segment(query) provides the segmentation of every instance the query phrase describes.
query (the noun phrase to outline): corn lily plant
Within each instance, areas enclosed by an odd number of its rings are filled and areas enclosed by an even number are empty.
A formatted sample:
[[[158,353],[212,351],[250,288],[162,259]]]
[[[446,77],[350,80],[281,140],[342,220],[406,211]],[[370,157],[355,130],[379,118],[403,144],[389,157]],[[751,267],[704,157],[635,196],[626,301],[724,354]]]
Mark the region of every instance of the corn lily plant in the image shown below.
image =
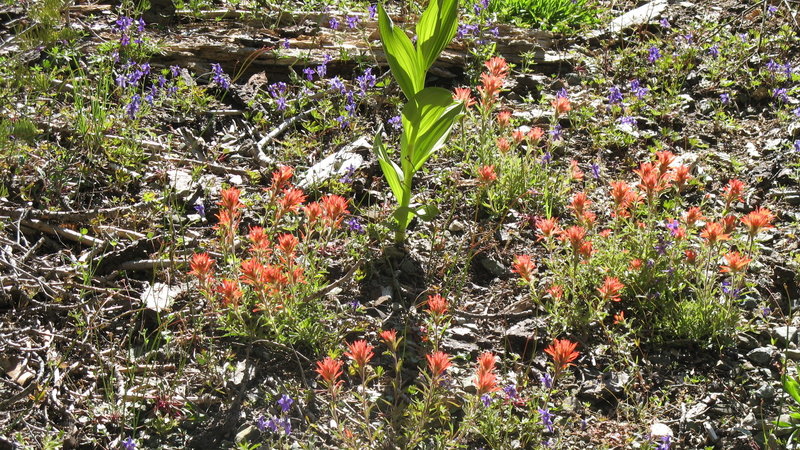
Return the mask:
[[[398,204],[394,217],[397,223],[395,242],[400,243],[405,241],[406,229],[414,216],[429,220],[437,212],[434,206],[411,205],[413,176],[435,152],[443,146],[455,123],[464,111],[462,103],[454,101],[450,92],[444,89],[435,87],[424,87],[426,74],[428,70],[455,35],[457,27],[457,0],[431,0],[416,27],[417,41],[415,45],[402,29],[395,26],[382,5],[379,6],[379,28],[382,45],[392,73],[407,100],[402,110],[402,132],[400,146],[400,165],[391,160],[379,132],[376,136],[373,148],[385,177]]]

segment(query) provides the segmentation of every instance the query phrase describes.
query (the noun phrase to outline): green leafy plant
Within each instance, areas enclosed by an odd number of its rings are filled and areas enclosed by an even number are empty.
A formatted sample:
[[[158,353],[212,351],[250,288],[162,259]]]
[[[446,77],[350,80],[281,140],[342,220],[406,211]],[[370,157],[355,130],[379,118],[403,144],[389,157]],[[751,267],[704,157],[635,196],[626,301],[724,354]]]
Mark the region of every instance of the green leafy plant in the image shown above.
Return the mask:
[[[522,25],[536,25],[544,29],[559,32],[565,32],[580,26],[598,23],[597,9],[587,0],[492,0],[489,6],[490,12],[497,13],[502,20]]]
[[[789,406],[791,423],[780,421],[776,421],[775,425],[780,428],[790,430],[791,432],[786,442],[787,444],[793,442],[798,439],[798,432],[800,432],[800,425],[798,425],[798,421],[800,421],[800,378],[784,374],[782,384],[784,391],[789,394],[795,403]]]
[[[425,220],[436,214],[436,208],[429,206],[412,206],[411,201],[413,176],[436,151],[442,147],[463,110],[463,105],[453,100],[451,92],[435,87],[424,88],[426,73],[445,47],[453,38],[456,32],[457,0],[436,0],[429,4],[416,27],[417,41],[416,46],[402,29],[395,26],[383,7],[379,5],[379,28],[383,47],[392,73],[408,101],[402,109],[402,132],[400,146],[400,165],[392,161],[379,133],[374,140],[374,149],[385,177],[399,206],[394,214],[397,225],[395,239],[399,244],[404,241],[407,227],[415,215]]]

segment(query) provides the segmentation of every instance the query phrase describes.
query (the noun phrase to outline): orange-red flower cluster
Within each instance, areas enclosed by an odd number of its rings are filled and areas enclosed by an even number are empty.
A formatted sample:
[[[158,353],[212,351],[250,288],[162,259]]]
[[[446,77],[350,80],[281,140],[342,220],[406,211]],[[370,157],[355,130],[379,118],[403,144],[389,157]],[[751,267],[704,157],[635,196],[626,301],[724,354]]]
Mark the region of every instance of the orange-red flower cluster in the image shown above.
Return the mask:
[[[206,253],[201,253],[197,254],[193,254],[190,264],[191,270],[189,274],[197,277],[202,288],[207,288],[213,278],[213,266],[215,261]]]
[[[558,225],[558,219],[554,217],[549,219],[537,219],[535,223],[538,230],[541,235],[537,240],[548,239],[552,237],[560,231]]]
[[[494,57],[487,61],[485,65],[488,71],[481,74],[481,85],[477,88],[481,98],[481,105],[485,108],[491,107],[495,102],[503,86],[504,80],[508,73],[508,67],[505,60],[500,57]]]
[[[708,222],[700,235],[700,236],[706,240],[708,245],[713,245],[718,242],[728,240],[730,239],[730,235],[725,233],[724,227],[722,224],[715,222]]]
[[[622,181],[610,181],[611,189],[611,195],[614,203],[615,209],[612,215],[615,217],[620,217],[625,218],[630,217],[629,208],[639,201],[639,196],[632,190],[628,184]]]
[[[338,378],[342,375],[342,370],[343,362],[339,360],[335,360],[329,357],[325,357],[323,361],[319,361],[316,363],[317,367],[315,370],[323,380],[330,390],[344,382]]]
[[[451,364],[450,360],[449,355],[441,351],[437,351],[433,353],[426,355],[426,357],[432,377],[435,380],[441,377],[447,369]]]
[[[439,294],[436,294],[428,297],[427,302],[428,309],[427,310],[430,314],[436,318],[443,316],[448,311],[448,307],[446,299]]]
[[[467,109],[476,104],[476,102],[471,95],[471,90],[468,88],[455,88],[454,90],[453,99],[463,103]]]
[[[745,188],[745,184],[741,180],[735,179],[731,179],[728,183],[723,189],[723,197],[725,201],[726,209],[730,206],[730,204],[736,200],[742,200],[742,196]]]
[[[553,358],[555,373],[558,374],[569,366],[574,365],[573,361],[578,358],[579,354],[576,350],[577,344],[565,339],[561,340],[555,339],[553,343],[545,349],[545,352]]]
[[[736,251],[732,251],[723,256],[727,264],[721,266],[721,272],[724,273],[729,272],[734,273],[738,273],[746,269],[752,259],[747,257]]]
[[[348,352],[345,352],[345,355],[353,360],[355,366],[360,369],[365,368],[374,356],[373,348],[375,348],[364,340],[357,340],[352,343],[348,344]]]
[[[519,255],[515,257],[512,271],[520,276],[526,283],[531,283],[533,276],[533,271],[537,268],[529,255]]]
[[[748,229],[748,233],[752,238],[762,230],[768,228],[773,228],[772,222],[775,218],[775,216],[769,209],[763,208],[758,208],[741,218],[742,224],[743,222]]]
[[[478,357],[478,365],[476,371],[475,385],[477,390],[477,395],[480,396],[498,390],[497,381],[497,377],[495,373],[496,357],[492,352],[485,352]]]
[[[625,285],[619,281],[619,279],[615,277],[606,276],[603,285],[597,289],[602,299],[617,302],[621,300],[620,296],[620,292],[624,289]]]
[[[483,185],[488,185],[497,180],[497,175],[495,172],[495,165],[486,165],[479,168],[478,173],[478,178],[479,182]]]

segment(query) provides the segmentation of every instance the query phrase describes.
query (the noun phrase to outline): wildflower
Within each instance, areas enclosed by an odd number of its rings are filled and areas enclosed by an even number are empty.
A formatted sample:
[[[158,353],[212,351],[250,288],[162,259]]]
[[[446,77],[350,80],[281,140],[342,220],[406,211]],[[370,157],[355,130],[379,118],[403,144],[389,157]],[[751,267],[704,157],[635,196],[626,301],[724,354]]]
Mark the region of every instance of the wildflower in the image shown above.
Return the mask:
[[[553,378],[547,371],[540,376],[540,381],[542,384],[546,389],[551,389],[553,384]]]
[[[129,118],[129,119],[133,120],[141,106],[142,100],[141,96],[138,94],[134,94],[131,99],[130,103],[126,107],[126,112]]]
[[[217,204],[221,206],[224,209],[230,211],[236,211],[239,209],[244,208],[244,206],[239,200],[241,192],[237,187],[233,187],[226,189],[222,190],[220,194],[221,198]]]
[[[486,166],[482,166],[478,171],[478,178],[481,184],[486,185],[490,184],[498,178],[495,172],[495,165],[488,165]]]
[[[533,272],[536,268],[536,267],[529,255],[517,255],[514,260],[512,272],[517,273],[521,277],[524,282],[528,283],[532,282]]]
[[[565,97],[558,97],[550,102],[554,108],[555,116],[557,117],[564,113],[571,111],[571,105],[569,99]]]
[[[584,214],[585,207],[593,203],[589,199],[584,192],[580,192],[575,195],[572,200],[570,206],[574,211],[576,216],[579,217]]]
[[[692,227],[697,221],[706,219],[704,218],[699,207],[691,207],[683,216],[685,222],[688,227]]]
[[[545,165],[549,164],[552,160],[552,156],[550,152],[548,150],[542,157],[542,164]]]
[[[719,57],[719,46],[716,44],[714,45],[708,49],[708,53],[711,57],[715,59]]]
[[[619,281],[619,279],[615,277],[606,276],[603,285],[597,289],[602,299],[617,302],[621,301],[620,293],[622,289],[624,289],[625,285]]]
[[[728,183],[723,189],[723,197],[725,200],[726,208],[729,207],[732,202],[736,200],[742,200],[742,196],[745,186],[743,182],[737,179],[731,179]]]
[[[510,149],[510,145],[509,141],[505,138],[501,137],[497,139],[496,144],[498,148],[499,151],[504,154],[508,152]]]
[[[509,69],[505,59],[501,57],[494,57],[485,62],[485,66],[491,75],[497,77],[503,78],[507,76]]]
[[[554,128],[549,131],[549,133],[551,136],[552,141],[559,141],[564,138],[563,137],[563,128],[560,124],[556,124]]]
[[[556,284],[552,284],[546,291],[554,300],[560,300],[563,296],[563,290],[562,286]]]
[[[724,233],[729,234],[735,230],[736,226],[736,216],[731,214],[732,215],[728,215],[721,220],[721,224],[723,225]]]
[[[601,175],[600,174],[600,167],[597,163],[592,163],[590,166],[593,178],[597,180],[599,180]]]
[[[348,209],[348,200],[341,196],[329,194],[321,199],[321,206],[324,213],[324,217],[330,227],[337,228],[342,220],[343,215],[349,213]]]
[[[472,98],[471,94],[471,90],[468,88],[455,88],[453,98],[455,101],[459,101],[463,103],[467,109],[474,105],[475,105],[476,101]]]
[[[295,236],[289,233],[282,233],[278,238],[278,243],[277,247],[280,249],[281,253],[289,258],[291,258],[294,254],[296,247],[299,243],[299,239]]]
[[[566,339],[561,340],[555,339],[553,343],[545,349],[545,352],[553,358],[554,366],[556,372],[556,376],[570,365],[574,365],[572,362],[579,356],[579,352],[576,351],[577,343],[574,343]]]
[[[242,298],[243,292],[239,288],[239,284],[235,280],[229,279],[223,279],[216,290],[222,297],[222,301],[223,305],[230,306],[236,308],[240,299]]]
[[[629,263],[628,269],[633,271],[637,271],[641,269],[642,265],[642,260],[637,258],[636,259],[632,259]]]
[[[399,130],[402,126],[402,120],[400,115],[398,115],[391,117],[388,121],[388,122],[395,130]]]
[[[518,392],[515,385],[513,384],[509,384],[502,389],[508,398],[512,400],[516,399],[518,396]]]
[[[449,355],[441,351],[437,351],[432,354],[427,354],[426,357],[433,380],[442,376],[447,369],[451,364],[450,360]]]
[[[138,447],[137,446],[135,442],[131,437],[127,437],[125,440],[121,441],[121,443],[122,447],[126,450],[134,450]]]
[[[305,202],[307,198],[302,190],[297,188],[291,188],[283,190],[283,196],[279,199],[278,203],[282,211],[286,212],[290,211],[294,212],[298,211],[303,202]]]
[[[774,228],[771,224],[775,217],[775,216],[769,209],[763,208],[758,208],[741,218],[741,220],[748,228],[748,233],[752,238],[761,230],[767,228]]]
[[[323,361],[317,361],[317,367],[315,370],[327,385],[330,388],[337,386],[344,381],[338,379],[342,374],[342,369],[343,362],[339,360],[335,360],[329,357],[325,357]]]
[[[329,24],[329,28],[330,28],[333,30],[338,30],[339,26],[340,25],[338,21],[335,17],[331,17],[328,24]]]
[[[193,206],[197,214],[202,217],[205,217],[206,213],[204,204],[200,203],[198,203]]]
[[[734,273],[738,273],[744,270],[747,266],[752,260],[744,255],[743,255],[738,252],[734,251],[726,254],[724,257],[726,264],[721,266],[722,267],[721,272],[724,273],[729,272]]]
[[[480,398],[481,401],[485,407],[489,407],[491,405],[492,399],[490,394],[483,394]]]
[[[514,130],[512,133],[512,138],[516,144],[518,144],[522,142],[526,137],[524,133],[521,130],[517,129],[519,130]]]
[[[639,79],[635,79],[630,82],[630,89],[639,100],[642,100],[649,92],[648,88],[641,86]]]
[[[620,311],[620,312],[616,314],[613,316],[614,320],[613,322],[615,326],[621,323],[624,323],[625,321],[624,311]]]
[[[374,355],[373,348],[375,348],[364,340],[358,340],[348,345],[349,352],[345,352],[345,356],[351,358],[357,368],[365,368],[373,357]]]
[[[794,148],[795,152],[800,152],[800,139],[794,141]],[[797,108],[795,111],[795,116],[796,114],[799,118],[800,116],[800,108]]]
[[[570,163],[570,175],[573,180],[579,181],[583,179],[584,175],[584,174],[580,169],[576,160],[571,160]]]
[[[623,100],[623,96],[621,90],[616,86],[612,86],[609,90],[608,102],[612,105],[617,104],[621,104]]]
[[[671,28],[671,26],[667,18],[662,18],[659,22],[659,23],[663,28],[667,29]]]
[[[357,16],[347,16],[346,19],[347,26],[351,29],[355,29],[357,28],[360,21],[359,17]]]
[[[379,335],[381,339],[387,347],[393,351],[396,351],[399,341],[397,337],[397,331],[393,329],[391,330],[387,330],[381,331]]]
[[[662,56],[659,49],[655,46],[651,46],[648,50],[648,62],[652,64],[659,60]]]
[[[499,77],[486,73],[482,73],[480,77],[482,85],[477,88],[481,96],[481,101],[482,105],[487,106],[493,104],[496,98],[503,86],[503,79]]]
[[[687,249],[688,250],[684,250],[684,253],[687,261],[691,264],[693,264],[696,260],[697,256],[697,252],[696,251]]]
[[[544,134],[544,130],[538,127],[534,127],[527,133],[526,137],[534,144],[538,143],[541,138],[542,138]]]
[[[309,227],[313,227],[317,222],[324,214],[322,208],[318,202],[314,202],[302,208],[306,216],[309,226]]]
[[[773,97],[780,101],[781,102],[785,103],[789,101],[788,92],[786,88],[775,88],[773,91]]]
[[[497,378],[494,372],[496,361],[496,356],[490,352],[485,352],[478,357],[478,365],[476,372],[475,385],[479,396],[493,392],[498,390],[497,383]]]
[[[366,231],[365,227],[362,225],[357,217],[351,217],[344,220],[344,224],[352,231],[359,234],[364,234]]]
[[[721,103],[726,104],[730,103],[730,94],[728,93],[721,93],[720,95],[720,99]]]
[[[554,416],[551,414],[548,408],[538,408],[538,411],[541,417],[543,426],[547,428],[548,432],[552,433],[554,432],[553,419]]]
[[[308,81],[313,81],[315,73],[317,72],[313,69],[315,68],[307,67],[303,69],[303,73]]]
[[[288,395],[284,394],[283,393],[279,399],[278,399],[277,403],[280,407],[283,413],[287,413],[290,409],[292,405],[294,402]]]
[[[666,435],[660,438],[661,442],[655,449],[656,450],[670,450],[671,446],[671,437],[668,435]]]
[[[636,201],[636,194],[633,192],[628,184],[622,181],[610,181],[611,190],[611,194],[615,207],[614,216],[627,217],[630,215],[627,211],[628,207]]]
[[[577,253],[579,251],[584,239],[586,235],[586,229],[582,227],[578,226],[571,226],[571,227],[561,232],[561,236],[560,237],[562,241],[569,241],[573,251]]]
[[[498,113],[497,118],[498,125],[502,128],[504,128],[508,126],[510,122],[511,116],[511,111],[505,110]]]
[[[622,125],[626,125],[632,127],[637,127],[638,123],[635,117],[631,116],[621,116],[618,120],[618,122]]]
[[[256,421],[256,427],[262,432],[266,431],[267,427],[267,420],[262,414]]]
[[[549,219],[537,219],[535,223],[536,226],[541,235],[537,240],[547,239],[551,238],[554,234],[558,232],[558,218],[551,218]]]
[[[700,236],[705,239],[709,245],[713,245],[720,241],[729,240],[731,235],[724,233],[724,227],[719,223],[715,222],[711,222],[706,224],[705,229],[701,232]]]
[[[192,257],[190,264],[191,271],[188,274],[196,276],[199,280],[201,286],[205,286],[210,282],[213,277],[213,265],[215,261],[206,253],[195,253]]]
[[[377,5],[370,5],[368,8],[369,15],[370,19],[374,20],[376,18],[377,14]]]
[[[589,259],[594,252],[593,247],[593,242],[591,241],[587,241],[582,243],[578,251],[578,255],[579,254],[585,259]]]
[[[436,294],[428,297],[427,302],[428,309],[427,310],[430,314],[436,318],[440,317],[446,313],[448,309],[447,302],[445,298],[438,294]]]
[[[230,82],[227,76],[223,71],[219,63],[212,63],[211,67],[213,74],[212,81],[217,84],[223,89],[227,90],[230,86]]]
[[[373,87],[374,87],[377,81],[377,77],[372,73],[372,68],[367,68],[362,75],[356,77],[356,82],[358,83],[359,89],[362,95],[366,95],[367,91]]]
[[[679,165],[675,170],[674,174],[673,179],[678,190],[678,192],[682,192],[683,188],[688,181],[692,179],[690,172],[690,167],[685,165]]]

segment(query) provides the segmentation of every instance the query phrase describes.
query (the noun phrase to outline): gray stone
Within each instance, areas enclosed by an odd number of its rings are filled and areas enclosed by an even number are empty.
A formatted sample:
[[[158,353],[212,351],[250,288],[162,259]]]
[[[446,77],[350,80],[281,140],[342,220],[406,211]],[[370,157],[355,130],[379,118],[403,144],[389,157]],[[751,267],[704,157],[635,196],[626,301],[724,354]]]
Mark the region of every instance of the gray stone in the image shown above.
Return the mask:
[[[146,288],[140,297],[146,308],[157,312],[161,312],[169,309],[174,301],[184,290],[183,288],[176,286],[170,286],[166,284],[157,282],[152,285],[146,285]]]
[[[775,349],[771,347],[760,347],[754,349],[747,353],[746,358],[755,364],[760,365],[765,365],[769,364],[773,357],[775,352]]]
[[[754,393],[756,398],[768,400],[773,398],[775,395],[775,390],[770,383],[765,383],[757,389]]]
[[[779,326],[770,330],[770,334],[776,341],[778,345],[782,346],[787,344],[790,342],[796,342],[798,328],[793,326]]]
[[[174,190],[178,197],[184,199],[192,195],[195,189],[193,179],[191,174],[189,171],[181,169],[175,169],[167,172],[167,176],[169,180],[169,184]]]
[[[455,233],[463,232],[465,230],[465,226],[462,221],[454,220],[448,227],[448,231]]]
[[[364,136],[352,143],[347,145],[338,151],[315,164],[299,177],[298,187],[306,189],[338,176],[339,177],[343,176],[352,170],[360,168],[364,163],[364,157],[359,154],[358,149],[363,151],[371,149],[371,145]]]
[[[758,340],[750,334],[742,333],[737,335],[736,340],[737,338],[737,344],[738,348],[748,351],[758,347]]]
[[[666,8],[668,4],[667,0],[655,0],[651,2],[627,12],[611,21],[608,27],[608,31],[612,33],[619,33],[626,29],[647,24],[651,21],[659,17]]]
[[[258,438],[260,433],[256,427],[252,425],[246,425],[238,431],[235,437],[235,443],[241,443],[245,441],[254,441]]]
[[[796,349],[787,349],[785,352],[786,359],[787,358],[791,360],[796,361],[800,360],[800,350]]]
[[[506,274],[507,271],[506,267],[499,262],[494,259],[489,257],[484,254],[480,254],[475,258],[480,266],[492,275],[496,277]]]
[[[528,351],[531,351],[529,341],[535,339],[540,336],[544,337],[546,333],[546,325],[543,319],[534,317],[523,320],[504,331],[504,338],[507,340],[509,347],[517,351],[521,352],[528,348]]]

